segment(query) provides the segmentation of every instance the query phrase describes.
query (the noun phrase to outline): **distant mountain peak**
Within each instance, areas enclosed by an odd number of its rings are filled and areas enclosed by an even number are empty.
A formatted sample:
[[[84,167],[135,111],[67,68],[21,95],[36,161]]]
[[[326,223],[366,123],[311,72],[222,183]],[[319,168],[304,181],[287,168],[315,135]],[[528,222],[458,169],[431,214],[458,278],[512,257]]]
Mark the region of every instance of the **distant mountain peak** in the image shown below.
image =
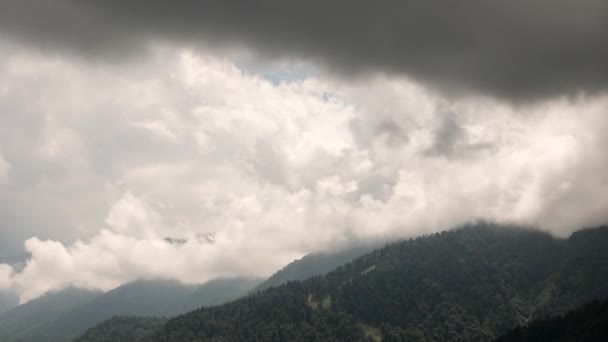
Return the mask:
[[[201,233],[196,235],[196,241],[200,244],[214,244],[216,241],[215,232],[210,232],[206,233]],[[178,246],[186,244],[190,241],[192,241],[187,238],[179,237],[166,237],[162,240],[169,244]]]
[[[165,237],[163,240],[168,243],[172,245],[182,245],[187,243],[188,241],[188,239],[184,238],[177,238],[169,237]]]

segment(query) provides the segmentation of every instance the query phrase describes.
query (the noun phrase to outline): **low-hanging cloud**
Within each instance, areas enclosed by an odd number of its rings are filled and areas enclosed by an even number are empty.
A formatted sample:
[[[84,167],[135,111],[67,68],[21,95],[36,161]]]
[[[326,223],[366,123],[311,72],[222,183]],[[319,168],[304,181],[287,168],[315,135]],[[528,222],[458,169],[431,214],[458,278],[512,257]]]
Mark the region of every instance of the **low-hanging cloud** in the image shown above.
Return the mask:
[[[24,39],[42,47],[69,49],[88,56],[106,56],[117,57],[140,52],[149,42],[168,40],[195,45],[200,43],[229,46],[245,46],[264,56],[310,58],[346,75],[359,74],[371,71],[400,72],[451,93],[481,93],[517,101],[537,100],[563,94],[593,93],[604,90],[608,84],[608,43],[607,1],[601,0],[522,0],[500,1],[466,0],[448,2],[435,0],[363,1],[263,1],[259,2],[196,0],[162,1],[152,0],[55,0],[7,0],[0,5],[0,32],[17,39]]]
[[[24,242],[30,257],[23,271],[0,265],[0,286],[15,289],[23,302],[50,290],[70,286],[106,290],[135,279],[166,278],[193,284],[233,275],[265,276],[305,253],[340,248],[356,242],[410,236],[440,230],[476,218],[535,225],[559,235],[607,221],[608,196],[606,139],[608,100],[605,96],[558,99],[522,106],[513,106],[487,98],[450,100],[438,96],[410,78],[377,76],[356,83],[313,74],[301,80],[274,82],[244,72],[228,61],[189,50],[158,50],[148,61],[128,66],[75,62],[68,57],[51,57],[5,44],[0,49],[4,54],[0,61],[0,145],[3,164],[0,186],[0,246],[4,251]]]

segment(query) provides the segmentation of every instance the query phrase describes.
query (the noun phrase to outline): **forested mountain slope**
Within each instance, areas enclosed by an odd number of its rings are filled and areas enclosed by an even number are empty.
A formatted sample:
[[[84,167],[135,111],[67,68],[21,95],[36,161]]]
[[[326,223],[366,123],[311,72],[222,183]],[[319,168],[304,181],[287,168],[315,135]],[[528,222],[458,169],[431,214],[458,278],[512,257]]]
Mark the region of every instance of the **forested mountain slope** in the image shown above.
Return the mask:
[[[313,276],[323,275],[346,263],[379,247],[380,243],[371,243],[364,245],[360,245],[336,252],[308,254],[301,258],[290,263],[272,275],[265,281],[257,285],[251,292],[257,292],[295,280],[304,280]],[[159,328],[166,319],[159,319],[151,317],[156,311],[151,311],[143,314],[131,313],[131,316],[115,317],[101,323],[88,331],[79,339],[85,341],[130,341],[144,335],[141,329],[150,329]],[[216,302],[207,302],[203,306],[209,306],[223,303],[232,298],[227,298],[222,294],[226,292],[226,286],[230,287],[236,285],[227,283],[224,279],[208,282],[204,289],[204,297],[217,298]],[[213,295],[214,287],[218,294]]]
[[[346,263],[371,251],[382,246],[382,244],[376,243],[353,247],[337,252],[308,254],[301,258],[290,263],[283,268],[272,275],[267,280],[256,286],[255,291],[264,290],[268,288],[284,284],[290,281],[300,280],[304,280],[314,276],[323,275]]]
[[[117,316],[107,320],[90,329],[82,336],[74,341],[78,342],[82,341],[95,342],[131,342],[136,341],[156,330],[161,329],[167,318],[151,317],[140,317],[128,316],[130,317]]]
[[[608,226],[576,232],[568,239],[555,239],[547,234],[530,230],[503,227],[482,223],[389,245],[365,255],[322,277],[315,277],[303,282],[291,282],[221,306],[201,309],[169,320],[161,331],[144,338],[148,341],[186,341],[190,340],[239,341],[311,341],[315,340],[354,341],[372,340],[395,341],[407,340],[426,341],[486,341],[494,339],[514,327],[535,319],[562,313],[594,298],[606,298],[608,292]]]

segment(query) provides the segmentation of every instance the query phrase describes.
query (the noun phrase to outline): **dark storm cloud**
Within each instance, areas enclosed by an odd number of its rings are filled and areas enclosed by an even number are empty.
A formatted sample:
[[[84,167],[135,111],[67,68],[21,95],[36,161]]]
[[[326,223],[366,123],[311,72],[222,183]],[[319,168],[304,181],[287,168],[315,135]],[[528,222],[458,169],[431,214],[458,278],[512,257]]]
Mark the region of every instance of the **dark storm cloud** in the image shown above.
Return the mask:
[[[601,0],[516,0],[504,1],[482,0],[440,1],[436,0],[364,1],[226,1],[92,0],[72,1],[10,0],[0,4],[0,29],[4,32],[46,47],[65,47],[89,54],[111,56],[121,56],[138,51],[146,42],[162,39],[178,40],[183,43],[243,44],[268,56],[301,56],[315,59],[346,76],[369,71],[401,72],[447,91],[465,92],[474,91],[510,99],[527,100],[562,94],[572,94],[582,91],[593,92],[605,89],[608,84],[608,19],[608,2]]]
[[[485,152],[489,152],[495,149],[495,146],[486,142],[471,142],[465,129],[460,125],[456,114],[450,113],[443,113],[438,116],[440,124],[434,133],[434,140],[432,146],[422,154],[429,156],[452,158],[461,159],[475,157],[481,155]]]

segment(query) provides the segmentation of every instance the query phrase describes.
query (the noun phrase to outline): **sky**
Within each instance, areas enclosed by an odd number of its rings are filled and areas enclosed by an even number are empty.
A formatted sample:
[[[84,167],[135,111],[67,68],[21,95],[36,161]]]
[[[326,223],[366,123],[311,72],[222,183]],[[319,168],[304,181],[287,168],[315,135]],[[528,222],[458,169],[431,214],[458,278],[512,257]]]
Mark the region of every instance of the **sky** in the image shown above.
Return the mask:
[[[174,279],[191,285],[219,277],[244,276],[265,277],[306,253],[334,250],[365,242],[404,238],[443,230],[478,219],[532,226],[562,237],[583,227],[605,224],[608,220],[608,67],[608,39],[607,2],[598,0],[461,1],[453,4],[433,0],[300,2],[266,1],[260,3],[221,1],[7,0],[0,3],[0,256],[30,254],[24,269],[0,263],[0,291],[16,291],[23,303],[51,290],[74,287],[106,291],[136,279]]]

